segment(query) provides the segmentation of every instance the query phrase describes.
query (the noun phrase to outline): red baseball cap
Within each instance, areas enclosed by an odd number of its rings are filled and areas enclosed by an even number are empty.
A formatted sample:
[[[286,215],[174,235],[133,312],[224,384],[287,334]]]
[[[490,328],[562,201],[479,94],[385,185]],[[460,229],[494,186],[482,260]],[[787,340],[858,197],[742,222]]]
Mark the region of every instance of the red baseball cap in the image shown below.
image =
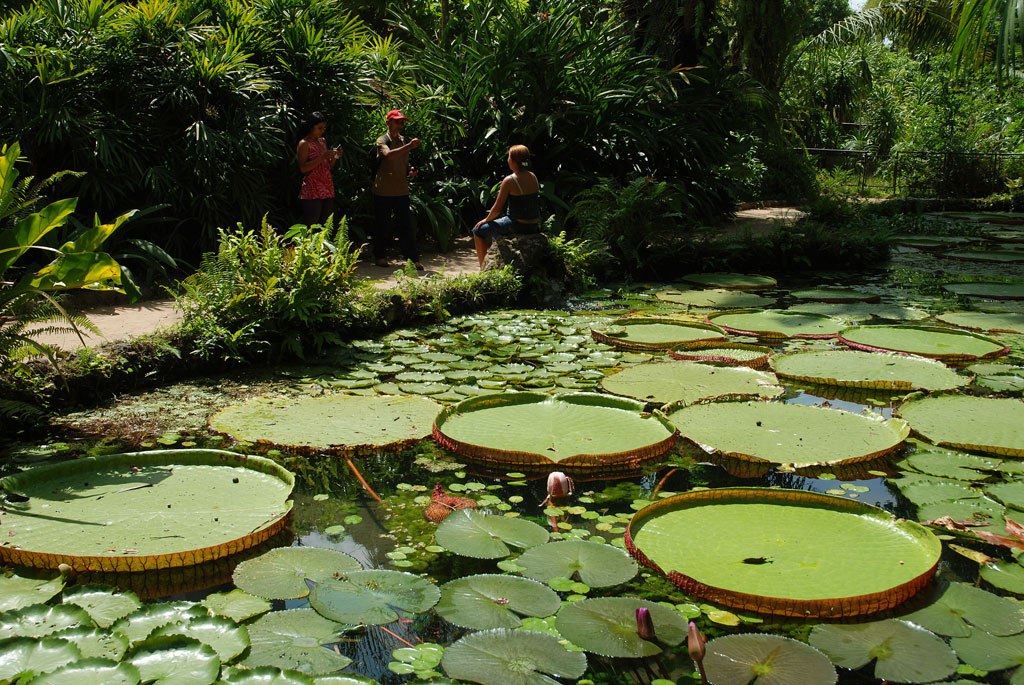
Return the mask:
[[[408,117],[406,117],[399,109],[395,109],[388,112],[386,116],[386,121],[398,120],[403,121],[409,121]]]

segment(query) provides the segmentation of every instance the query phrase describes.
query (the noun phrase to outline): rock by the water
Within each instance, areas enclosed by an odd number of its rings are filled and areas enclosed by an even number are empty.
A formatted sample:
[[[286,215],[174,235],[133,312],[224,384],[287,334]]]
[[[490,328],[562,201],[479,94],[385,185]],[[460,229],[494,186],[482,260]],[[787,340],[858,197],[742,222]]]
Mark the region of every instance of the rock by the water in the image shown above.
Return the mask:
[[[513,235],[496,238],[491,245],[484,261],[483,270],[498,269],[511,265],[522,275],[524,286],[542,301],[558,301],[565,295],[566,274],[564,265],[554,252],[544,234],[535,234]]]

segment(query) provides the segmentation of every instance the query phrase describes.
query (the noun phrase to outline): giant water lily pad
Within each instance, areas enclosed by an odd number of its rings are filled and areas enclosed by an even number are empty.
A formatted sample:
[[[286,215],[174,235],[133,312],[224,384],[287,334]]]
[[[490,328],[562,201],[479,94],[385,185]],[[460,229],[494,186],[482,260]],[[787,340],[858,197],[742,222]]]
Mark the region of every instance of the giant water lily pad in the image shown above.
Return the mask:
[[[1008,456],[1024,456],[1024,402],[1018,399],[977,397],[956,395],[942,395],[933,397],[911,398],[898,408],[898,415],[906,420],[914,430],[933,443],[956,448],[981,451]]]
[[[819,287],[794,290],[790,292],[791,296],[798,299],[812,301],[830,303],[861,302],[867,302],[871,303],[880,301],[880,295],[850,288],[834,287]]]
[[[824,315],[776,310],[766,310],[757,312],[720,313],[709,316],[708,321],[732,333],[753,336],[770,340],[780,340],[791,337],[804,338],[834,338],[844,326],[844,322]]]
[[[1024,333],[1024,314],[1010,313],[968,312],[960,311],[940,314],[935,317],[940,321],[965,329],[1000,332]]]
[[[924,235],[899,235],[890,237],[890,242],[899,245],[925,250],[943,250],[965,245],[971,242],[971,238],[956,236]]]
[[[639,637],[635,610],[646,607],[651,618],[658,642],[670,645],[677,645],[687,638],[687,620],[676,611],[651,601],[624,597],[608,597],[584,600],[564,607],[558,614],[555,625],[559,633],[565,638],[591,652],[602,656],[638,658],[661,653],[662,647],[655,642]]]
[[[957,669],[957,656],[940,638],[927,630],[914,624],[890,619],[876,622],[850,625],[826,624],[815,626],[809,637],[810,645],[824,652],[836,665],[852,669],[859,668],[876,659],[874,674],[877,679],[905,683],[928,683],[945,678]]]
[[[823,315],[851,322],[866,321],[874,317],[903,321],[910,321],[924,319],[930,315],[927,311],[902,305],[887,303],[863,303],[859,302],[845,303],[801,302],[791,306],[785,311]]]
[[[636,563],[626,553],[615,547],[600,543],[576,540],[553,542],[537,546],[527,550],[515,561],[524,568],[523,575],[544,582],[556,577],[567,578],[578,577],[580,581],[591,587],[605,587],[626,582],[635,576],[637,569]]]
[[[679,321],[668,319],[640,318],[626,318],[612,321],[610,325],[602,329],[592,329],[593,339],[621,348],[645,351],[666,350],[689,343],[726,340],[723,331],[717,327],[700,323]]]
[[[754,293],[737,290],[719,289],[701,290],[675,290],[671,289],[659,291],[655,296],[660,300],[677,304],[682,304],[691,307],[719,309],[742,309],[766,307],[774,303],[774,299],[761,296]]]
[[[871,353],[839,350],[790,353],[775,356],[772,361],[773,370],[782,378],[833,386],[891,390],[910,390],[914,389],[945,390],[967,385],[971,379],[959,374],[938,361],[922,357],[895,354]]]
[[[725,368],[692,362],[680,361],[648,363],[631,366],[603,378],[600,385],[608,392],[660,405],[678,402],[689,404],[700,400],[724,396],[755,396],[769,398],[777,397],[784,392],[775,375],[745,367]]]
[[[446,649],[442,662],[443,669],[451,678],[489,685],[559,685],[557,678],[580,678],[586,669],[586,658],[584,653],[566,651],[554,636],[527,630],[494,629],[472,633],[462,638]]]
[[[715,683],[742,683],[754,685],[827,685],[837,681],[836,670],[828,658],[820,651],[802,642],[777,635],[747,633],[720,637],[708,643],[703,663],[710,682]]]
[[[968,366],[967,370],[976,375],[975,384],[1002,393],[1018,393],[1024,391],[1024,366],[998,363],[981,362]]]
[[[217,450],[165,450],[85,458],[36,468],[0,480],[0,488],[27,497],[27,501],[6,503],[4,544],[0,546],[0,561],[10,564],[54,569],[63,562],[78,571],[138,571],[200,564],[248,549],[272,537],[286,525],[291,515],[292,474],[270,460]]]
[[[696,443],[708,452],[744,460],[788,464],[798,467],[825,464],[853,463],[877,458],[897,448],[909,436],[909,429],[904,421],[884,419],[876,414],[855,414],[839,410],[805,405],[764,402],[706,402],[670,410],[667,417],[679,430],[681,435]]]
[[[777,281],[771,277],[759,275],[727,272],[690,273],[682,278],[685,282],[713,288],[736,290],[755,290],[770,289],[777,286]]]
[[[743,366],[755,369],[759,369],[767,365],[772,353],[772,349],[768,347],[741,343],[727,343],[711,343],[697,344],[670,351],[669,355],[674,359],[685,361],[694,361],[709,364],[732,366]]]
[[[925,598],[930,604],[901,617],[942,635],[966,637],[970,634],[972,627],[998,635],[1011,635],[1024,631],[1024,608],[1012,600],[998,596],[967,584],[941,582],[929,591]]]
[[[1024,300],[1024,283],[974,282],[970,283],[950,283],[941,287],[949,292],[970,297],[1005,300]]]
[[[511,553],[510,545],[521,548],[529,548],[547,542],[549,535],[545,529],[533,522],[514,518],[485,514],[469,509],[460,509],[449,514],[438,528],[436,535],[437,543],[451,552],[464,556],[488,559],[505,557]]]
[[[309,608],[278,611],[264,615],[248,626],[251,647],[242,663],[248,667],[272,666],[313,674],[329,673],[344,668],[351,663],[351,659],[324,646],[342,640],[342,634],[352,627],[329,620]]]
[[[309,593],[305,579],[317,581],[332,577],[336,573],[358,570],[363,567],[356,559],[345,553],[332,549],[308,547],[285,547],[271,550],[260,556],[244,561],[237,566],[233,575],[233,581],[238,588],[252,595],[266,599],[292,599],[304,597]]]
[[[554,591],[536,581],[504,575],[474,575],[453,580],[441,587],[441,598],[435,609],[440,616],[457,625],[473,629],[518,628],[522,623],[518,615],[545,617],[554,614],[560,608],[560,599]]]
[[[307,580],[310,590],[310,606],[323,616],[342,623],[359,624],[384,624],[427,611],[439,601],[440,593],[436,585],[425,579],[409,573],[386,570],[364,570],[349,572],[317,583]]]
[[[879,325],[875,326],[860,326],[844,329],[839,337],[842,342],[857,349],[872,352],[884,351],[908,353],[948,361],[968,361],[980,358],[996,357],[1008,353],[1008,348],[1000,342],[974,333],[944,328],[906,325],[900,326]]]
[[[469,399],[445,410],[436,420],[433,437],[443,446],[469,458],[523,468],[549,468],[556,463],[562,469],[584,469],[599,466],[606,469],[629,469],[641,460],[662,455],[675,444],[675,431],[661,416],[643,413],[644,404],[627,399],[587,393],[573,393],[554,396],[524,392],[501,394]]]
[[[209,423],[211,429],[241,441],[283,448],[300,453],[371,454],[385,449],[394,450],[401,449],[427,437],[440,406],[431,400],[416,396],[361,396],[340,394],[297,399],[275,398],[254,398],[240,405],[228,408],[212,416]]]
[[[966,261],[988,262],[1001,263],[1013,263],[1024,262],[1024,251],[1006,249],[1008,250],[955,250],[942,253],[938,256]]]
[[[923,526],[894,517],[885,511],[854,500],[804,491],[761,488],[722,488],[675,495],[645,507],[634,516],[626,531],[626,547],[641,563],[667,576],[688,594],[724,605],[764,613],[804,617],[852,616],[884,610],[901,603],[923,588],[934,574],[941,552],[941,542]],[[695,554],[692,550],[714,550],[714,554]]]

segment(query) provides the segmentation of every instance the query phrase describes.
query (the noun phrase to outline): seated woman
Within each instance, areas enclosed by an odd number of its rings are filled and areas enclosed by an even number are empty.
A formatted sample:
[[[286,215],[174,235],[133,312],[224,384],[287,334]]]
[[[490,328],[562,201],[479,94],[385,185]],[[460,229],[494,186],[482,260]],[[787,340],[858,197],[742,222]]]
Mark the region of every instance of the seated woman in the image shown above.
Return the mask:
[[[540,219],[539,202],[539,183],[536,176],[526,168],[530,155],[528,148],[522,145],[515,145],[510,148],[507,163],[513,173],[503,179],[496,199],[487,216],[476,224],[473,229],[474,239],[479,262],[481,267],[489,247],[495,237],[509,235],[515,233],[526,234],[539,232],[538,223]],[[498,218],[507,203],[508,207],[506,214]]]

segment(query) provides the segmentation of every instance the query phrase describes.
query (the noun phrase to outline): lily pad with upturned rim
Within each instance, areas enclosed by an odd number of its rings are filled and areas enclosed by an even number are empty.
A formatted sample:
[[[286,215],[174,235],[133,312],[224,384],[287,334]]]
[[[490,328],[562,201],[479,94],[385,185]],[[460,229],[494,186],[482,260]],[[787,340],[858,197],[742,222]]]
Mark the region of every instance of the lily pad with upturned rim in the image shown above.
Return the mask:
[[[381,625],[427,611],[437,603],[440,597],[440,590],[430,581],[412,574],[398,571],[373,569],[348,572],[319,582],[307,581],[310,586],[309,602],[311,607],[323,616],[341,623]]]
[[[1011,283],[985,282],[973,282],[971,283],[950,283],[942,286],[943,290],[968,297],[1007,300],[1024,300],[1024,283],[1015,284]]]
[[[789,307],[786,311],[791,312],[823,315],[851,322],[866,321],[874,317],[902,321],[913,321],[928,318],[929,312],[912,307],[887,303],[842,303],[800,302]]]
[[[332,621],[321,616],[312,609],[304,608],[272,612],[261,617],[249,625],[250,649],[242,664],[251,668],[266,666],[295,670],[311,674],[329,673],[347,667],[353,660],[323,646],[342,640],[342,633],[353,627]]]
[[[952,362],[967,361],[1001,356],[1009,352],[1008,347],[993,339],[969,332],[946,328],[907,325],[897,326],[878,325],[874,326],[859,326],[843,329],[839,335],[840,341],[851,347],[870,352],[899,352],[918,355]]]
[[[647,351],[665,350],[690,343],[725,340],[724,332],[718,327],[702,323],[681,321],[671,319],[643,318],[638,317],[613,320],[606,329],[592,328],[591,333],[595,340],[624,349]]]
[[[822,652],[800,641],[778,635],[746,633],[719,637],[707,643],[703,662],[709,681],[716,684],[739,683],[754,685],[829,685],[836,682],[838,677],[835,669],[830,660]]]
[[[558,541],[536,546],[525,551],[516,561],[524,570],[520,572],[525,576],[545,583],[554,577],[571,578],[577,575],[581,582],[593,588],[611,586],[630,581],[637,573],[637,564],[625,552],[615,547],[595,542],[583,541]]]
[[[1024,401],[1008,398],[995,398],[952,395],[941,395],[932,397],[911,397],[897,408],[896,413],[910,424],[911,428],[931,442],[954,448],[980,451],[1007,456],[1024,456]]]
[[[796,299],[828,303],[865,302],[870,303],[877,303],[880,299],[880,295],[850,288],[836,287],[822,287],[792,290],[789,294]]]
[[[777,284],[776,279],[768,276],[730,272],[707,272],[703,273],[692,273],[683,277],[683,281],[703,286],[731,290],[763,290],[775,288]]]
[[[555,619],[555,627],[563,637],[590,652],[608,657],[635,658],[650,656],[661,653],[662,647],[657,643],[640,637],[637,627],[636,612],[637,608],[647,608],[652,621],[657,641],[669,645],[678,645],[687,638],[687,620],[674,610],[650,601],[628,597],[606,597],[583,600],[563,607]]]
[[[439,526],[435,536],[438,544],[452,553],[475,558],[490,559],[505,557],[512,553],[509,545],[522,548],[528,548],[548,542],[549,534],[545,529],[533,522],[524,520],[480,513],[469,509],[460,509],[449,514]]]
[[[968,366],[967,370],[975,375],[975,384],[1001,393],[1018,393],[1024,391],[1024,366],[998,363],[981,362]]]
[[[998,313],[957,311],[958,312],[947,312],[936,316],[937,320],[951,325],[970,330],[978,330],[996,332],[1024,333],[1024,314],[1012,313]]]
[[[659,300],[676,304],[682,304],[691,307],[719,309],[745,309],[765,307],[775,303],[775,299],[766,297],[750,292],[717,288],[701,290],[678,290],[668,289],[657,292],[656,296]]]
[[[505,575],[481,574],[456,579],[441,586],[441,598],[434,610],[442,617],[456,625],[472,629],[519,628],[522,623],[518,615],[541,617],[553,615],[560,608],[560,599],[553,590],[533,580]]]
[[[688,404],[702,400],[725,396],[735,397],[744,396],[771,398],[780,396],[784,391],[774,374],[743,367],[720,367],[686,361],[640,363],[626,368],[602,378],[601,385],[607,392],[659,405],[680,402]]]
[[[743,366],[755,369],[760,369],[767,365],[773,352],[770,347],[737,343],[709,343],[697,344],[669,351],[669,356],[676,360],[700,362],[708,364],[732,366]]]
[[[472,633],[463,637],[446,649],[441,665],[449,677],[489,685],[559,685],[557,678],[580,678],[586,669],[587,663],[584,653],[566,651],[555,637],[534,631],[522,630],[496,629]]]
[[[767,340],[781,340],[792,337],[797,338],[834,338],[845,325],[845,322],[828,316],[816,314],[775,310],[764,310],[755,312],[745,311],[718,313],[707,316],[708,322],[721,327],[730,333],[753,336]]]
[[[1024,262],[1024,250],[957,250],[941,253],[937,256],[965,261],[987,262],[1000,263],[1015,263]]]
[[[923,357],[890,353],[872,353],[842,350],[799,352],[777,355],[772,360],[772,367],[776,374],[786,379],[833,386],[875,389],[910,390],[921,388],[929,390],[946,390],[968,385],[970,378],[959,374],[938,361]]]
[[[349,555],[334,549],[309,547],[282,547],[271,550],[261,556],[241,562],[235,569],[232,580],[238,588],[252,595],[266,599],[293,599],[305,597],[309,592],[305,579],[317,581],[332,577],[335,573],[362,570],[362,564]]]
[[[941,639],[929,631],[912,623],[890,619],[871,623],[846,625],[836,624],[822,624],[814,627],[809,638],[810,645],[824,652],[836,665],[852,669],[859,668],[876,659],[874,674],[877,679],[911,683],[927,683],[944,679],[957,669],[957,656]]]

